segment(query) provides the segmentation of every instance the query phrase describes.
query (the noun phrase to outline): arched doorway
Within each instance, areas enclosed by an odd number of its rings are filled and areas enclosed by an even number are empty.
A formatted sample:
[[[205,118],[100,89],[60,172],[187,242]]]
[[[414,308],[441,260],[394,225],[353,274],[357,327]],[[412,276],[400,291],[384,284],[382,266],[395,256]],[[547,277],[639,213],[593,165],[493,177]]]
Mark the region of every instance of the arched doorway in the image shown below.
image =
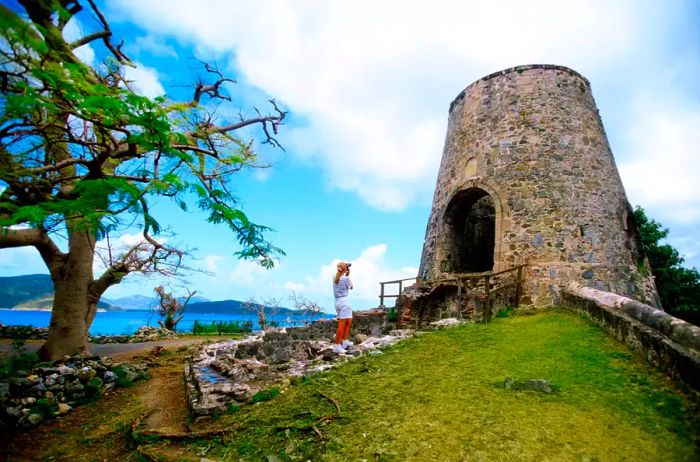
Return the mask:
[[[494,255],[496,222],[496,213],[493,198],[485,191],[478,188],[471,188],[461,191],[455,195],[447,207],[444,218],[445,258],[443,265],[443,271],[465,273],[492,271],[494,264]]]

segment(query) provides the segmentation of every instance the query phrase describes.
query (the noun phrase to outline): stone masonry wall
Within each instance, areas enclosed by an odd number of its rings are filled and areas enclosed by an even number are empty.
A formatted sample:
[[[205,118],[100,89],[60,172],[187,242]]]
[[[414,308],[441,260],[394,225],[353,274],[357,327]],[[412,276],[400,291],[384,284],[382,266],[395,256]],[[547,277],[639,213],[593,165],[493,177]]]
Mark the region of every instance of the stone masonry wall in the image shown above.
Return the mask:
[[[658,307],[658,296],[644,256],[640,254],[638,233],[591,91],[589,82],[577,72],[561,66],[531,65],[508,69],[488,76],[468,86],[451,104],[447,134],[419,271],[420,278],[431,279],[449,276],[449,260],[454,247],[454,239],[444,219],[456,201],[485,192],[491,196],[495,209],[494,272],[524,262],[529,263],[522,301],[524,305],[542,306],[560,303],[562,287],[569,281],[577,281],[587,286],[628,296]]]
[[[563,292],[566,306],[585,313],[617,339],[627,344],[646,358],[648,362],[675,377],[679,377],[695,389],[700,391],[700,327],[695,326],[655,308],[628,298],[582,286],[576,283],[570,283]]]

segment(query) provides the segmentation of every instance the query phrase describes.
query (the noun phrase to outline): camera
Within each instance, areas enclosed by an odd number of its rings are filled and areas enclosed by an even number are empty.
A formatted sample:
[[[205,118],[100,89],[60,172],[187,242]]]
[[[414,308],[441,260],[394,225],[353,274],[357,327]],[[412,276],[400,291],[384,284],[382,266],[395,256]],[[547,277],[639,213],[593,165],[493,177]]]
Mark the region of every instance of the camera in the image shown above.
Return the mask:
[[[348,263],[346,264],[348,269],[349,268],[352,266],[352,263]]]

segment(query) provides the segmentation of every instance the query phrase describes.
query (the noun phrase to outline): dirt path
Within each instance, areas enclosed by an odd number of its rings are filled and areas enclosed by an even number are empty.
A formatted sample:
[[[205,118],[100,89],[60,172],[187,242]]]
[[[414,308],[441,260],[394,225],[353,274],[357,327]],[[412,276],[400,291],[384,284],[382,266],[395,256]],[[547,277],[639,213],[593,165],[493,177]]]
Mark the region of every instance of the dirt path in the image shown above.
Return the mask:
[[[78,407],[68,414],[28,431],[8,431],[0,428],[0,461],[57,461],[61,460],[82,461],[144,461],[136,452],[139,442],[134,440],[134,432],[149,432],[180,433],[188,431],[189,421],[183,378],[184,359],[194,345],[208,341],[218,341],[226,337],[199,337],[130,344],[109,344],[91,345],[91,354],[111,357],[117,361],[139,362],[148,359],[153,360],[148,369],[149,380],[136,383],[133,387],[117,389],[104,395],[101,399]],[[12,350],[11,341],[0,340],[0,356],[4,351],[8,356]],[[30,341],[26,346],[27,351],[35,351],[41,346],[42,341]],[[158,345],[164,349],[154,356],[153,351]],[[177,455],[174,460],[188,460]]]
[[[142,460],[136,452],[139,443],[134,436],[136,431],[144,432],[151,431],[170,433],[186,432],[188,425],[188,415],[183,383],[183,361],[187,351],[186,345],[194,343],[190,341],[160,353],[148,370],[149,380],[137,383],[131,388],[121,389],[106,394],[100,400],[78,407],[66,416],[29,431],[0,432],[0,461],[56,461],[60,460],[83,461],[132,461]],[[124,360],[124,355],[131,355],[133,360],[141,360],[146,357],[134,357],[134,349],[114,355],[115,359]],[[155,342],[148,342],[151,349]],[[173,347],[173,341],[168,346]]]
[[[170,349],[193,345],[209,341],[214,342],[224,339],[228,339],[228,337],[215,337],[196,337],[173,339],[167,339],[158,341],[135,343],[113,344],[99,344],[89,343],[89,350],[92,355],[113,357],[122,361],[136,355],[146,353],[157,346],[162,346],[167,349]],[[11,355],[13,350],[11,339],[0,339],[0,360],[1,360]],[[32,353],[37,351],[45,341],[42,340],[28,340],[24,347],[27,353]]]

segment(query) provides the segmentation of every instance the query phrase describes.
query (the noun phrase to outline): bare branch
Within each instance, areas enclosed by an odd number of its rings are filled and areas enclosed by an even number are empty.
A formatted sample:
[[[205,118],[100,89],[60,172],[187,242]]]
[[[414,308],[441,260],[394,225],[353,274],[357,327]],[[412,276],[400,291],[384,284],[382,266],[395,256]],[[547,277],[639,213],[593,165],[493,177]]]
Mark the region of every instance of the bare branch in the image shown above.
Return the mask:
[[[59,264],[66,258],[66,254],[61,251],[55,243],[44,230],[36,228],[13,229],[6,227],[0,227],[0,249],[9,248],[31,246],[35,247],[39,252],[42,258],[51,272],[53,273]]]
[[[120,63],[124,64],[131,65],[131,61],[121,50],[121,43],[117,48],[112,44],[111,40],[112,33],[109,25],[104,16],[93,0],[87,0],[93,11],[103,26],[103,32],[104,36],[102,38],[105,45]]]
[[[107,31],[99,31],[101,32],[96,32],[83,37],[69,44],[70,48],[74,50],[75,49],[87,44],[95,40],[109,38],[111,33]]]
[[[234,79],[227,78],[216,68],[207,63],[203,63],[207,72],[216,74],[218,78],[216,82],[212,84],[206,84],[200,81],[195,87],[195,90],[193,98],[193,105],[198,105],[203,94],[207,94],[211,99],[220,99],[228,101],[232,101],[230,97],[221,93],[220,90],[220,86],[225,82],[237,83]]]

